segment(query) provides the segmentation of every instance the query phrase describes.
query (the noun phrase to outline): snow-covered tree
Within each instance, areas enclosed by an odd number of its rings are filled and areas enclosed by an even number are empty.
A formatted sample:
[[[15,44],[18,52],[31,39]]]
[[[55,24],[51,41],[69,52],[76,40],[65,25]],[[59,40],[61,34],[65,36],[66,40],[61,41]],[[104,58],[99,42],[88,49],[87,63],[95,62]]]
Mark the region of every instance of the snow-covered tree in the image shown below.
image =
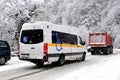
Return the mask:
[[[107,32],[113,36],[114,40],[114,46],[118,48],[120,48],[120,46],[116,44],[119,43],[119,39],[120,28],[119,30],[120,24],[120,1],[118,0],[1,0],[0,3],[0,39],[3,39],[9,41],[9,42],[12,47],[16,46],[15,39],[14,34],[15,36],[15,32],[19,32],[23,24],[23,23],[31,21],[48,21],[53,23],[72,26],[77,27],[80,29],[80,34],[82,33],[88,35],[88,32]],[[83,37],[85,38],[84,35]]]

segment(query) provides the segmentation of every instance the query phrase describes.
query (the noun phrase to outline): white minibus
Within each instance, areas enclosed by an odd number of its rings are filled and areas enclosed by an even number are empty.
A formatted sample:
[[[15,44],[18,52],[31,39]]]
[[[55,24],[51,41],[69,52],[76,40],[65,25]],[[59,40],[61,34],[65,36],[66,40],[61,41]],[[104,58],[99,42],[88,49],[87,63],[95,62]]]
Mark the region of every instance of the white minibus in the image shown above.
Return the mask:
[[[24,23],[21,30],[20,35],[18,50],[19,54],[18,55],[20,60],[24,60],[29,61],[34,63],[38,66],[42,66],[44,63],[45,62],[57,62],[57,64],[62,65],[64,64],[65,60],[80,60],[84,61],[86,56],[86,50],[85,43],[80,36],[81,33],[80,33],[78,28],[66,26],[59,25],[48,22],[42,21],[36,21],[34,22]]]

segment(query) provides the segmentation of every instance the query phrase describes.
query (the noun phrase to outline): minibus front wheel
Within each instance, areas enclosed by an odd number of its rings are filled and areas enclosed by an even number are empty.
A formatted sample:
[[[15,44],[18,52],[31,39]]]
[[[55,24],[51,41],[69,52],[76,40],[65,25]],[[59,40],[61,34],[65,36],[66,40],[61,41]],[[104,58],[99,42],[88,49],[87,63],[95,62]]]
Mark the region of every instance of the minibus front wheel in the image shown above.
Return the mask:
[[[86,52],[83,52],[82,59],[81,61],[85,61],[86,56]]]
[[[43,61],[38,61],[35,63],[37,67],[42,67],[44,63]]]

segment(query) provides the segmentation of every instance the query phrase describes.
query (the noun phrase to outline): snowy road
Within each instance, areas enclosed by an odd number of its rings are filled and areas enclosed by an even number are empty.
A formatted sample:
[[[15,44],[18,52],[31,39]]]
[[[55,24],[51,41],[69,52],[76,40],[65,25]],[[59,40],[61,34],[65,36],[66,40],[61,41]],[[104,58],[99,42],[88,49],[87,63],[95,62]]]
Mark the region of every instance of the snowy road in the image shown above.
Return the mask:
[[[88,54],[86,58],[86,61],[80,62],[67,62],[64,66],[60,67],[55,66],[50,64],[45,66],[41,68],[37,68],[34,64],[27,62],[20,61],[15,57],[5,65],[4,66],[0,66],[0,80],[120,80],[120,63],[120,51],[116,50],[114,50],[114,54],[110,55],[95,55],[93,56]]]

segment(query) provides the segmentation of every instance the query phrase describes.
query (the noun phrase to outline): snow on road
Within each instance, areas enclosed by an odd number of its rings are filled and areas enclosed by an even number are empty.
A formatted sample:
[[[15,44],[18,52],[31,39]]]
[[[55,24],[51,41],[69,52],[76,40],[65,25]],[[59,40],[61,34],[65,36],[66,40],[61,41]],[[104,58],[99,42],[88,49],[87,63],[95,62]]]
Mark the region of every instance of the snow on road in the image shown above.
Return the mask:
[[[68,74],[66,74],[63,76],[55,80],[120,80],[120,53],[119,55],[109,58],[108,60],[99,62],[95,64],[93,64],[89,66],[83,67],[85,68],[80,68],[79,70],[73,71]]]
[[[12,57],[10,61],[9,61],[4,65],[0,66],[0,72],[8,70],[16,69],[21,68],[26,66],[35,65],[29,62],[23,61],[21,61],[17,58],[19,57]]]
[[[63,76],[59,77],[56,79],[54,80],[120,80],[120,54],[115,56],[112,56],[106,60],[100,61],[97,63],[92,64],[76,70],[68,73],[63,74]],[[12,57],[12,59],[5,64],[7,65],[0,66],[0,72],[4,71],[17,69],[30,66],[34,66],[34,64],[29,62],[23,61],[21,61],[17,58],[19,57]],[[120,50],[115,50],[113,50],[118,52],[116,53],[120,53]]]

